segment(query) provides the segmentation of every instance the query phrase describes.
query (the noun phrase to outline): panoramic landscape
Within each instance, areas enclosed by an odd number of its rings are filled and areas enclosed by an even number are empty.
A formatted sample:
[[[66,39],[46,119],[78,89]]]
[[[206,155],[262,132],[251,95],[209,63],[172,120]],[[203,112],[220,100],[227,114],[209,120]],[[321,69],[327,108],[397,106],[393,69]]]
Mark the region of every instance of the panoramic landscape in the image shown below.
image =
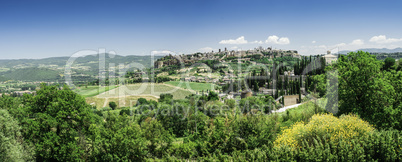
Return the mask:
[[[175,1],[52,1],[34,1],[0,2],[0,96],[0,161],[304,161],[402,161],[402,53],[402,37],[399,7],[402,3],[397,1]]]

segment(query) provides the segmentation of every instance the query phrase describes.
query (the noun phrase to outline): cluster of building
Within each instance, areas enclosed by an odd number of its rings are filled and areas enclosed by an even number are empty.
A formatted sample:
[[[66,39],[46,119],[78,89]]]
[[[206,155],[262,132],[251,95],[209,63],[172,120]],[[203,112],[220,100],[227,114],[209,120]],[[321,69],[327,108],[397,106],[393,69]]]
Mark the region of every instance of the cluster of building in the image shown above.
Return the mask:
[[[0,98],[1,96],[2,98],[3,94],[8,96],[13,95],[11,96],[16,96],[20,97],[24,95],[25,94],[31,94],[36,95],[36,91],[31,91],[25,90],[27,91],[16,91],[9,93],[0,93]]]
[[[154,67],[156,68],[160,68],[164,66],[177,65],[183,64],[185,65],[192,64],[198,61],[205,60],[214,60],[221,61],[225,59],[227,57],[237,57],[241,58],[253,55],[260,55],[261,57],[265,57],[272,58],[275,56],[289,56],[298,58],[302,58],[301,57],[296,50],[290,50],[272,49],[272,47],[264,48],[260,46],[260,47],[249,50],[227,50],[227,47],[223,50],[219,49],[217,52],[211,51],[212,52],[197,53],[185,55],[186,54],[178,55],[174,55],[174,56],[170,54],[169,55],[159,59],[154,63]]]
[[[332,54],[331,55],[331,51],[327,51],[327,54],[323,56],[325,58],[326,64],[331,64],[333,62],[337,61],[337,59],[338,57]]]
[[[201,77],[192,76],[188,77],[182,78],[183,81],[194,82],[201,82],[216,83],[220,81],[217,79],[213,79],[206,76],[207,77]]]

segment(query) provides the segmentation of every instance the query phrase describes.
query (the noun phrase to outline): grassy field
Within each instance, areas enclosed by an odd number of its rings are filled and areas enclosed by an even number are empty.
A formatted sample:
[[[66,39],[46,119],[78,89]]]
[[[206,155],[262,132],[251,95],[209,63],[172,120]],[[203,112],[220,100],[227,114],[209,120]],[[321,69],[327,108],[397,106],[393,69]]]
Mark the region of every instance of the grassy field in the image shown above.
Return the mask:
[[[172,94],[174,99],[183,99],[187,96],[191,94],[192,94],[192,92],[178,88],[170,86],[163,84],[145,83],[142,83],[138,84],[134,84],[121,86],[119,87],[106,92],[99,95],[96,97],[103,98],[116,97],[133,96],[137,96],[142,95],[159,97],[161,93],[168,93]]]
[[[320,98],[322,99],[317,99],[315,102],[314,100],[308,101],[305,103],[295,108],[289,109],[285,111],[285,112],[281,112],[278,114],[286,114],[286,112],[287,111],[298,114],[302,114],[307,112],[314,111],[314,105],[317,104],[320,109],[325,110],[325,107],[327,103],[327,99],[325,98]]]
[[[165,82],[165,84],[167,84],[175,86],[179,86],[181,88],[196,91],[200,91],[205,90],[203,91],[210,90],[216,89],[216,87],[218,86],[212,83],[199,83],[193,82],[175,81],[171,81],[169,82]]]
[[[160,94],[164,93],[168,93],[172,94],[174,99],[183,99],[187,96],[193,94],[191,91],[181,89],[170,85],[162,84],[144,83],[139,84],[135,84],[120,86],[110,90],[108,87],[99,89],[99,91],[97,86],[89,87],[82,89],[76,91],[80,94],[86,97],[86,101],[87,103],[97,107],[99,109],[103,107],[108,107],[108,103],[113,101],[120,107],[130,107],[136,104],[136,101],[140,98],[144,98],[148,100],[158,100]]]
[[[108,91],[111,89],[113,89],[117,87],[118,86],[112,85],[114,86],[107,86],[103,87],[95,86],[90,86],[78,88],[73,91],[85,97],[92,97],[100,94],[101,93]]]

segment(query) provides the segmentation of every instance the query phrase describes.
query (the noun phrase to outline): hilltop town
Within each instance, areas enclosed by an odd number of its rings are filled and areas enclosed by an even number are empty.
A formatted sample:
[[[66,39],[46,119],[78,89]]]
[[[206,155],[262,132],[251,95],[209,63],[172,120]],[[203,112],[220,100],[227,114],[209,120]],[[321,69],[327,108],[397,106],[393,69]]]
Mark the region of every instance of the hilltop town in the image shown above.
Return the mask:
[[[280,57],[287,56],[301,59],[301,57],[296,50],[290,50],[272,49],[272,47],[264,48],[260,46],[251,50],[227,50],[227,47],[223,50],[219,49],[218,51],[214,52],[215,51],[201,53],[199,52],[193,54],[171,55],[158,59],[155,63],[154,68],[160,68],[164,66],[174,65],[178,65],[182,64],[187,65],[195,63],[202,60],[212,60],[221,61],[225,62],[225,58],[233,57],[242,58],[240,61],[250,61],[250,58],[247,56],[260,56],[261,58],[265,57],[271,59],[280,56]]]

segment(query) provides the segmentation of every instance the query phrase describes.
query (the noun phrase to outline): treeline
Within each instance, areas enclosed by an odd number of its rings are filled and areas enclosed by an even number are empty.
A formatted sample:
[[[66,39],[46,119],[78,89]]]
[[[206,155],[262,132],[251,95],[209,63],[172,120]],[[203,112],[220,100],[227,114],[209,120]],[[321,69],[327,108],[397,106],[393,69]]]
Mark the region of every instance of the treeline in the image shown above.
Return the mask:
[[[167,76],[158,76],[153,78],[151,77],[146,79],[141,77],[129,78],[125,78],[123,79],[124,83],[122,82],[121,84],[130,84],[147,82],[152,83],[161,83],[166,82],[174,80],[173,79]],[[102,81],[99,79],[94,80],[96,81],[89,82],[85,85],[101,85],[105,86],[112,85],[116,85],[120,84],[121,81],[121,79],[119,78],[115,78],[111,79],[107,78]]]
[[[295,75],[317,75],[322,74],[325,72],[326,62],[324,57],[318,55],[314,57],[310,56],[302,56],[302,59],[297,61],[297,62],[293,67]]]
[[[394,59],[401,59],[402,57],[402,52],[388,53],[378,53],[372,52],[371,54],[376,56],[377,59],[382,60],[383,60],[390,57]]]

